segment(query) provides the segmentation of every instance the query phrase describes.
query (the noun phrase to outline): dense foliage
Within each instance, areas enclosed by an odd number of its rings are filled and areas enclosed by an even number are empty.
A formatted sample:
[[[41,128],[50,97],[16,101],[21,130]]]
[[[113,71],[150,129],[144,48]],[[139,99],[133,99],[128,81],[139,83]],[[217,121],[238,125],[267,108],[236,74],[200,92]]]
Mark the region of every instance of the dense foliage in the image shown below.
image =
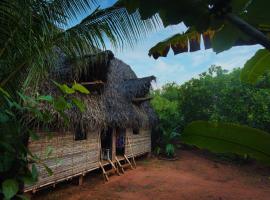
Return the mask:
[[[196,120],[201,120],[223,122],[230,122],[245,125],[252,127],[261,129],[270,132],[270,105],[269,76],[265,76],[256,86],[241,83],[240,78],[241,69],[236,69],[229,73],[219,67],[213,66],[209,70],[208,72],[201,74],[199,78],[190,80],[181,86],[180,89],[179,109],[183,117],[183,121],[184,125]]]
[[[176,84],[172,83],[173,84],[168,84],[162,87],[162,89],[158,89],[153,92],[154,99],[151,102],[151,103],[159,117],[159,124],[154,131],[155,134],[152,135],[152,142],[155,149],[154,149],[157,154],[165,154],[169,157],[173,157],[175,152],[175,146],[176,142],[179,137],[180,126],[182,123],[182,117],[179,111],[178,113],[179,107],[179,89]]]
[[[193,121],[198,120],[221,122],[230,122],[245,125],[252,127],[261,129],[270,132],[270,78],[269,74],[264,75],[259,82],[255,86],[243,83],[240,80],[241,69],[235,69],[230,73],[217,66],[212,66],[207,72],[200,74],[198,78],[194,78],[179,86],[175,84],[170,84],[166,85],[161,89],[156,90],[153,94],[154,94],[155,99],[151,102],[160,118],[161,123],[165,127],[169,126],[170,128],[181,127],[182,129],[188,124]]]
[[[161,132],[156,132],[158,141],[162,141],[163,135],[164,133],[181,132],[185,129],[187,125],[194,121],[199,120],[218,122],[226,122],[244,125],[251,127],[260,129],[270,133],[270,78],[269,74],[265,74],[256,85],[245,84],[240,81],[241,69],[235,69],[230,73],[218,66],[211,66],[207,72],[200,74],[198,78],[194,78],[181,85],[174,84],[167,84],[160,89],[155,90],[153,93],[154,99],[152,100],[152,104],[159,117],[160,122]]]

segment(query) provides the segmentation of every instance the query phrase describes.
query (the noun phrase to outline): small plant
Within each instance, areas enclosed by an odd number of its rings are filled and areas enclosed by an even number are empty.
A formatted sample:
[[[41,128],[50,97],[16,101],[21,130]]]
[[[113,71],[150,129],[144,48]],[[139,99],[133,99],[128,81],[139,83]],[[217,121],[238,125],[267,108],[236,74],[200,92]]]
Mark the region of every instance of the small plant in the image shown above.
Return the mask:
[[[169,158],[174,158],[175,156],[175,151],[177,147],[177,142],[180,136],[180,134],[174,131],[167,131],[163,130],[161,133],[160,141],[155,150],[155,152],[157,155],[161,155],[165,156]]]

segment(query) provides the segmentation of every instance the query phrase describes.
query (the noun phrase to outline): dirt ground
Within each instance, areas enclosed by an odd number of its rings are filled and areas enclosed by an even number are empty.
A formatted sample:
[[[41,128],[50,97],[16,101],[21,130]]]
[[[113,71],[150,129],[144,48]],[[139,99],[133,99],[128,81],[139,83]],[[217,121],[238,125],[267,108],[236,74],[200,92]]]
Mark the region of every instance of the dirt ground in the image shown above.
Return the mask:
[[[159,160],[155,158],[141,160],[137,162],[137,168],[134,170],[129,170],[123,175],[119,176],[115,175],[111,176],[109,182],[104,184],[101,174],[97,173],[91,173],[85,177],[82,187],[77,185],[77,179],[70,182],[59,184],[54,188],[50,188],[40,191],[34,195],[32,199],[41,200],[126,200],[217,200],[270,200],[270,169],[254,164],[244,165],[240,165],[216,161],[201,153],[196,151],[180,151],[178,161],[169,161]]]

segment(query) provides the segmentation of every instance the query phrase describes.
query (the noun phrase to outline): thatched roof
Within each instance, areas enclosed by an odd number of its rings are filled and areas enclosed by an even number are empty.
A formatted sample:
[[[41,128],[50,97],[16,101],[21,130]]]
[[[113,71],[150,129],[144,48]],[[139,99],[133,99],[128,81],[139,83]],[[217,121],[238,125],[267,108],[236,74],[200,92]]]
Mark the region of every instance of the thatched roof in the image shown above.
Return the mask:
[[[108,126],[125,128],[150,127],[156,122],[156,117],[148,101],[144,101],[135,105],[132,100],[137,97],[143,97],[148,94],[151,86],[151,81],[156,79],[152,76],[143,78],[137,78],[136,74],[132,71],[131,67],[113,56],[112,52],[108,51],[102,53],[106,56],[106,59],[95,63],[89,61],[95,58],[92,56],[86,57],[86,62],[83,62],[84,67],[79,74],[74,72],[75,65],[73,61],[65,58],[58,62],[60,66],[50,75],[55,79],[61,83],[70,83],[75,80],[79,82],[81,81],[92,81],[99,78],[103,79],[104,83],[104,86],[102,91],[98,93],[90,90],[91,94],[87,95],[76,94],[76,98],[82,99],[86,106],[86,111],[81,114],[76,107],[68,111],[67,115],[70,121],[68,129],[73,129],[80,124],[84,130],[94,130],[98,128],[104,128]],[[40,87],[41,92],[55,96],[59,95],[60,93],[54,84],[53,85],[49,80]],[[53,126],[58,129],[64,127],[61,117],[57,117],[58,120],[55,121]],[[94,72],[90,74],[89,72]]]

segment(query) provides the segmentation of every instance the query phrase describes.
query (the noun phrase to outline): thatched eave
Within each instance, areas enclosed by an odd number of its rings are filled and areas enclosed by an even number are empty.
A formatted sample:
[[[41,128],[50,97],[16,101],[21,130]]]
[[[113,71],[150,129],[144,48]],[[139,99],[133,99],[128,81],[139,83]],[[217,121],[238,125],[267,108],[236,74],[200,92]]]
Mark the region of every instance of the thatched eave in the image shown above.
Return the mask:
[[[110,51],[106,51],[93,55],[86,55],[82,57],[76,57],[70,58],[61,51],[57,51],[58,57],[59,57],[57,66],[51,71],[50,76],[52,79],[57,80],[61,82],[66,82],[66,83],[75,81],[78,82],[94,82],[99,81],[106,82],[108,70],[109,69],[110,61],[114,58],[114,54]]]
[[[155,76],[149,76],[147,77],[131,79],[127,80],[123,82],[121,87],[121,91],[127,99],[131,101],[135,98],[140,98],[144,97],[148,94],[151,87],[151,82],[154,80],[156,80]]]
[[[49,78],[55,80],[60,83],[72,83],[67,80],[74,80],[82,84],[88,88],[90,92],[89,96],[78,93],[74,96],[84,102],[86,106],[85,112],[79,112],[77,108],[75,108],[66,112],[69,121],[67,129],[70,130],[76,130],[76,127],[80,126],[86,131],[101,129],[108,127],[117,127],[126,128],[137,127],[135,128],[148,127],[154,125],[156,116],[150,105],[149,100],[146,96],[148,94],[151,87],[151,82],[156,78],[152,76],[141,78],[137,78],[132,68],[119,59],[110,57],[109,62],[105,62],[104,66],[97,65],[93,67],[87,63],[85,67],[89,70],[98,70],[88,74],[83,71],[81,72],[85,77],[86,80],[78,81],[75,75],[68,69],[73,67],[71,64],[63,66],[64,71],[71,77],[69,79],[60,76],[59,79]],[[49,94],[55,97],[62,94],[53,83],[45,81],[40,87],[40,93]],[[56,129],[60,129],[65,126],[60,116],[56,113],[55,114],[58,120],[54,121],[51,125]],[[95,78],[100,76],[99,72],[106,76],[106,81],[100,80]],[[102,88],[102,92],[95,92],[93,91],[95,87]],[[111,52],[106,52],[109,57]],[[139,102],[141,103],[134,103],[134,100]],[[60,61],[64,63],[64,59]],[[62,77],[64,81],[60,81]],[[61,70],[58,71],[61,75]]]

